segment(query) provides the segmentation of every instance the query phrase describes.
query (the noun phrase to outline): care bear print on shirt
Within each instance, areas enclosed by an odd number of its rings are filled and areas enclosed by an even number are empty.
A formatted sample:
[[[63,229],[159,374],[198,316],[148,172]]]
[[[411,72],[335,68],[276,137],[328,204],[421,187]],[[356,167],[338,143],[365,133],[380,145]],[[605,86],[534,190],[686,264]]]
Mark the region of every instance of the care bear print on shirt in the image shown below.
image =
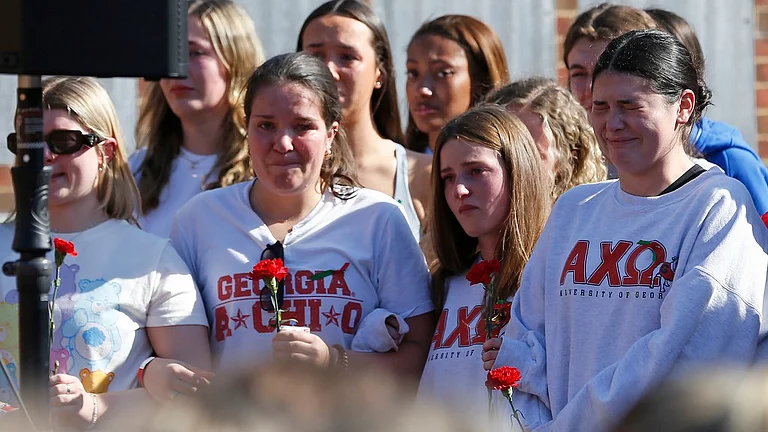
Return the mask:
[[[18,304],[12,304],[0,302],[0,361],[7,370],[14,385],[18,387],[19,381],[18,358],[19,343],[18,320]],[[11,386],[4,374],[0,373],[0,402],[15,403],[15,399],[11,390]]]
[[[70,371],[73,366],[70,353],[63,340],[62,329],[62,323],[71,318],[73,311],[73,304],[72,297],[76,292],[76,276],[80,269],[79,265],[74,264],[72,265],[63,264],[60,269],[60,285],[56,293],[56,298],[54,304],[54,321],[56,324],[53,341],[51,345],[51,350],[50,365],[53,370],[56,361],[58,361],[58,372],[63,373]],[[51,296],[53,295],[53,285],[52,283]]]
[[[115,375],[112,371],[107,374],[101,371],[97,371],[91,372],[89,369],[85,368],[80,371],[79,376],[80,379],[86,392],[99,394],[107,392],[110,384],[113,380]]]
[[[122,341],[117,325],[119,314],[119,295],[122,289],[118,284],[100,279],[93,280],[83,279],[77,285],[77,292],[71,296],[73,316],[62,323],[62,345],[66,347],[70,354],[74,368],[87,390],[93,389],[106,391],[115,374],[104,372],[111,363],[113,355],[121,349]]]

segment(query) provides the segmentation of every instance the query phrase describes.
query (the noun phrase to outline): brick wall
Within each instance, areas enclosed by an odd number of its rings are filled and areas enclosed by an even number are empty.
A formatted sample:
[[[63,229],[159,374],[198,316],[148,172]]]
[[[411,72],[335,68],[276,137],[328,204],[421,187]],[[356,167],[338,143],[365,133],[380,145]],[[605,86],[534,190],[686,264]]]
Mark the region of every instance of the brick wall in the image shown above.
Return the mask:
[[[756,92],[758,141],[759,153],[764,162],[768,163],[768,0],[755,0],[755,37],[756,83]]]
[[[562,60],[563,56],[563,44],[566,32],[577,15],[578,5],[578,0],[556,0],[556,4],[557,48],[557,66],[556,68],[558,77],[563,85],[567,85],[567,71]]]

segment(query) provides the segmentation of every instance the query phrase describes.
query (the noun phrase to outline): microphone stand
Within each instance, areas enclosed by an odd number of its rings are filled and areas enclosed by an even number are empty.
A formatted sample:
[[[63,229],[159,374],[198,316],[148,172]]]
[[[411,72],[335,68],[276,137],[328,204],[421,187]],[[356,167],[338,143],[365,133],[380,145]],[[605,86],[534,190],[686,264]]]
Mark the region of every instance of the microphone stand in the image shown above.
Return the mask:
[[[18,75],[17,104],[17,141],[16,164],[11,170],[16,206],[15,232],[12,248],[21,255],[18,261],[5,263],[2,268],[5,275],[16,276],[19,299],[20,384],[23,401],[28,409],[36,430],[50,430],[48,382],[50,372],[49,319],[49,295],[52,267],[45,255],[51,250],[48,205],[48,191],[51,172],[49,167],[44,167],[44,151],[42,86],[40,76]]]

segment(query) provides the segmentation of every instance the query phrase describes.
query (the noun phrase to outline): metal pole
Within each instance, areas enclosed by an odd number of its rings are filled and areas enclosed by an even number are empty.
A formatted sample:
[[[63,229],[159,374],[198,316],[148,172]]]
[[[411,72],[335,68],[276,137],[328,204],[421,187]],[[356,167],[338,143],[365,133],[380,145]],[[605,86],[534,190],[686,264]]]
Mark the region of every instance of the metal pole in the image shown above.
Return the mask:
[[[48,207],[48,191],[51,168],[44,166],[43,106],[41,76],[20,75],[18,79],[16,124],[17,130],[17,144],[16,165],[11,169],[17,211],[13,249],[20,254],[20,260],[3,265],[4,274],[16,276],[19,296],[20,362],[20,387],[22,398],[29,411],[37,430],[49,430],[49,407],[48,386],[50,350],[48,336],[49,316],[48,305],[52,268],[45,256],[51,248]]]

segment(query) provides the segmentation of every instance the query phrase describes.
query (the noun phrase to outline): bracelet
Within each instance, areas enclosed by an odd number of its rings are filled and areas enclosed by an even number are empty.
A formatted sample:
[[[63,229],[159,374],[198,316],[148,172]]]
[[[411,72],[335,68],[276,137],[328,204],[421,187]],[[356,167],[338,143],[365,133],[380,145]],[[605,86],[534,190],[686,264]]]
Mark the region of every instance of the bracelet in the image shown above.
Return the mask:
[[[155,359],[157,357],[151,356],[142,362],[139,367],[137,375],[137,379],[139,386],[140,387],[144,387],[144,377],[145,369],[149,363]]]
[[[96,423],[98,419],[99,413],[98,399],[95,393],[89,393],[92,399],[93,405],[93,409],[92,413],[91,422],[89,426],[88,426],[86,430],[94,430],[96,427]]]
[[[343,346],[339,344],[336,344],[332,347],[337,350],[337,357],[335,366],[340,369],[344,370],[348,369],[349,364],[349,360],[347,352]]]

